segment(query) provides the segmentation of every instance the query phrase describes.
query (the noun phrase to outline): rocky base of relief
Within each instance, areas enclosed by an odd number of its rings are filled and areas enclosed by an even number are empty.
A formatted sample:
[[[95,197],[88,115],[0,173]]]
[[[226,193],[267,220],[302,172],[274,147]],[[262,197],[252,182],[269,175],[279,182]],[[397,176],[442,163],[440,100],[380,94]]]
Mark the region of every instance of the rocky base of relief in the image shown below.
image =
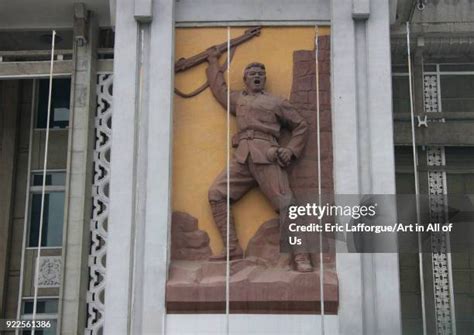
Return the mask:
[[[288,254],[280,254],[279,245],[280,234],[278,220],[274,219],[264,223],[249,242],[244,259],[230,261],[230,307],[232,312],[263,313],[306,313],[320,311],[320,278],[319,265],[315,263],[315,271],[308,273],[295,272],[290,265],[290,258]],[[172,231],[172,258],[167,285],[167,308],[169,313],[225,313],[226,262],[209,262],[208,258],[211,254],[208,234],[198,229],[196,219],[186,213],[176,212],[173,214]],[[325,261],[324,268],[325,313],[336,313],[338,302],[338,285],[334,262]]]

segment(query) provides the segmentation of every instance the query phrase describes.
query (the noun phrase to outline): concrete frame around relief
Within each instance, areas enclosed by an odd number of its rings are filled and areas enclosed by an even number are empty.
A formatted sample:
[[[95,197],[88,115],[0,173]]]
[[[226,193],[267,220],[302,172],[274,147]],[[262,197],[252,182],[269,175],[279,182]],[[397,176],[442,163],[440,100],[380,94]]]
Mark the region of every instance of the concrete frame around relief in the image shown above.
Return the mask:
[[[137,125],[135,111],[136,93],[132,88],[137,87],[138,37],[139,27],[133,18],[133,10],[126,0],[117,0],[117,24],[116,31],[118,39],[115,63],[115,87],[114,104],[124,112],[114,112],[114,133],[113,146],[122,148],[113,160],[111,195],[111,246],[109,250],[106,303],[107,308],[105,334],[129,333],[132,326],[135,331],[152,331],[165,332],[174,323],[172,315],[166,318],[164,306],[166,271],[168,263],[167,242],[142,239],[144,252],[150,256],[152,251],[157,251],[151,259],[145,258],[147,264],[157,263],[145,272],[132,273],[134,253],[133,238],[133,226],[136,178],[143,175],[137,173],[135,161],[136,147],[136,128],[129,125]],[[359,255],[337,254],[338,273],[343,290],[340,297],[339,334],[400,334],[400,317],[398,284],[398,268],[396,256],[373,257],[374,270],[386,273],[375,282],[367,280],[370,270],[363,267],[364,260]],[[335,152],[341,150],[335,158],[336,169],[335,173],[336,193],[359,193],[360,189],[351,180],[359,181],[359,170],[364,169],[357,154],[358,149],[352,147],[362,140],[357,138],[357,122],[353,117],[363,109],[356,109],[355,87],[351,86],[356,80],[354,57],[354,22],[351,15],[352,0],[338,0],[333,2],[331,25],[333,46],[333,69],[338,70],[333,75],[333,120],[340,119],[334,131]],[[390,73],[389,0],[371,1],[371,13],[366,25],[369,47],[367,54],[375,61],[370,66],[367,85],[374,93],[368,101],[368,110],[374,114],[369,127],[374,130],[370,140],[379,151],[369,151],[375,193],[394,193],[393,154],[393,143],[385,134],[392,129],[391,119]],[[171,89],[173,85],[172,66],[170,62],[161,62],[168,56],[164,50],[173,48],[173,10],[165,0],[155,0],[156,9],[150,29],[154,40],[160,38],[161,53],[152,43],[152,55],[158,56],[159,61],[150,74],[150,87],[161,87],[168,88],[151,98],[147,106],[160,103],[167,121],[158,123],[153,118],[148,125],[164,142],[163,150],[147,158],[148,173],[153,175],[153,180],[148,180],[148,185],[159,185],[149,195],[145,208],[150,210],[144,223],[166,221],[154,227],[149,225],[155,235],[168,236],[169,208],[170,147],[172,134],[170,120],[172,114]],[[245,21],[245,16],[229,17],[224,21]],[[374,290],[366,293],[363,289],[372,283],[376,284]],[[342,168],[346,162],[360,162],[354,166]],[[284,21],[284,14],[280,13],[273,18]],[[370,300],[370,295],[376,293],[377,303]],[[138,297],[135,290],[138,284],[142,289]],[[382,52],[386,57],[378,57],[377,52]],[[114,221],[120,225],[112,229]],[[164,201],[157,205],[159,199]]]
[[[116,4],[116,39],[114,65],[113,125],[112,136],[109,235],[107,255],[107,269],[105,299],[105,334],[150,333],[163,332],[165,324],[165,285],[167,274],[170,207],[172,117],[174,29],[174,1],[158,0],[153,1],[153,22],[144,24],[136,21],[134,14],[134,2],[127,0],[118,0]],[[148,87],[160,88],[149,94]]]
[[[284,25],[286,21],[294,24],[298,22],[314,24],[317,22],[322,23],[329,23],[330,17],[330,0],[292,0],[290,7],[287,0],[256,0],[252,1],[240,0],[222,0],[218,1],[210,0],[180,0],[176,2],[176,24],[180,26],[219,25],[225,24],[240,25],[252,25],[252,22],[260,24],[269,23]]]
[[[263,315],[251,314],[231,314],[229,317],[229,334],[234,335],[259,335],[263,334],[282,335],[293,335],[320,334],[322,320],[321,316],[309,315],[303,315],[267,314]],[[221,314],[203,314],[185,315],[175,314],[167,316],[166,335],[180,335],[184,334],[205,335],[219,335],[226,334],[226,316]],[[338,316],[334,315],[328,315],[324,317],[324,324],[325,334],[330,335],[334,335],[339,334]]]

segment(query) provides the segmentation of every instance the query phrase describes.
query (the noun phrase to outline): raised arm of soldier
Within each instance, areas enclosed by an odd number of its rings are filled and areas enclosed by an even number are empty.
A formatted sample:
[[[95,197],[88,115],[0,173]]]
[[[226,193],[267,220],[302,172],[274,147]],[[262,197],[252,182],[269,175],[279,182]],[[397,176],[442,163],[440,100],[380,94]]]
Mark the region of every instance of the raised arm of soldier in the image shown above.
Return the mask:
[[[227,90],[228,88],[224,78],[223,70],[218,60],[221,54],[216,48],[212,48],[208,50],[209,55],[207,60],[209,65],[206,71],[209,86],[214,96],[219,103],[227,110]],[[237,100],[240,93],[237,91],[230,91],[230,112],[235,116],[236,104]]]

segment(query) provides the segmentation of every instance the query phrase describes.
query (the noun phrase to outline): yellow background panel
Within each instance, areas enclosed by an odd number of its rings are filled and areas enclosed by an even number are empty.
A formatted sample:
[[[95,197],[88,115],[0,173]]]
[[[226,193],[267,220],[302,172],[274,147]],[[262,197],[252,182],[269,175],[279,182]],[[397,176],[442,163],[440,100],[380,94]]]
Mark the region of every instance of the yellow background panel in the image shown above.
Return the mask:
[[[172,205],[174,210],[185,211],[199,220],[199,228],[207,232],[211,240],[211,247],[214,253],[220,252],[223,245],[213,220],[207,198],[208,189],[215,178],[226,166],[226,150],[227,144],[226,111],[213,97],[208,88],[196,97],[185,99],[175,95],[174,103],[173,172]],[[267,84],[266,90],[275,95],[289,98],[292,82],[293,52],[297,50],[314,50],[315,27],[263,27],[260,35],[241,45],[236,50],[230,69],[230,86],[233,91],[243,89],[243,69],[247,64],[257,61],[266,64]],[[268,201],[256,187],[233,206],[233,210],[237,232],[243,248],[247,246],[248,242],[262,223],[276,216]],[[178,28],[176,32],[176,46],[175,52],[176,60],[182,57],[190,57],[214,45],[227,41],[227,28]],[[191,92],[206,81],[205,70],[208,64],[204,63],[175,76],[175,86],[184,92]],[[231,28],[231,38],[240,36],[246,29],[245,28]],[[231,115],[231,136],[237,132],[235,118]],[[319,28],[320,36],[329,34],[329,28]],[[221,58],[222,63],[227,57],[225,53]]]

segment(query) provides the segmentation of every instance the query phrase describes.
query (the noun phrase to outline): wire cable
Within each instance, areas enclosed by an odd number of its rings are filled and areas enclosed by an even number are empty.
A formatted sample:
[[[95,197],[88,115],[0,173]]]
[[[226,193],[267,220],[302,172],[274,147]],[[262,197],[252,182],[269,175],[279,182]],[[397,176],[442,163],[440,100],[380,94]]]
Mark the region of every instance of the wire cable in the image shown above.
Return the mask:
[[[421,221],[420,214],[419,191],[418,168],[418,158],[416,144],[415,130],[414,99],[413,95],[412,72],[411,54],[410,37],[410,25],[407,21],[406,26],[407,52],[409,76],[409,93],[410,101],[411,123],[412,146],[413,156],[414,181],[415,187],[415,199],[417,222],[419,225]],[[422,242],[421,237],[421,233],[418,233],[418,246],[419,266],[420,288],[422,312],[423,335],[427,335],[426,315],[425,296],[424,284],[423,263]]]
[[[227,63],[228,65],[226,70],[227,74],[227,116],[226,120],[227,126],[226,157],[227,163],[226,172],[227,176],[226,181],[226,187],[227,191],[226,204],[227,209],[226,214],[227,214],[226,223],[227,227],[226,232],[226,281],[225,285],[226,289],[225,295],[226,303],[226,334],[229,335],[230,333],[230,325],[229,321],[230,308],[230,304],[229,300],[230,296],[230,249],[229,245],[230,241],[229,231],[230,229],[230,58],[231,54],[230,49],[230,28],[228,25],[227,30]]]
[[[318,206],[321,207],[322,200],[321,171],[321,148],[320,125],[320,103],[319,80],[319,57],[320,53],[319,44],[319,27],[320,26],[316,25],[315,30],[315,47],[316,51],[315,58],[316,102],[316,112],[317,134],[317,169],[318,191]],[[324,267],[323,244],[323,235],[322,231],[319,235],[319,251],[320,273],[320,299],[321,321],[321,334],[325,335],[325,324],[324,320],[325,316],[325,309],[324,302],[325,304],[324,287]],[[321,219],[319,219],[319,224],[321,224]]]
[[[48,157],[49,134],[50,126],[51,107],[52,95],[52,87],[54,64],[55,43],[56,31],[52,30],[52,39],[49,81],[48,102],[46,123],[45,144],[45,148],[43,166],[43,173],[41,195],[40,220],[39,226],[38,241],[36,262],[35,266],[34,287],[33,307],[32,320],[34,322],[36,318],[37,308],[38,286],[39,276],[39,270],[41,253],[42,233],[44,221],[45,192],[46,185],[46,181]],[[35,328],[32,328],[31,334],[35,335]]]

